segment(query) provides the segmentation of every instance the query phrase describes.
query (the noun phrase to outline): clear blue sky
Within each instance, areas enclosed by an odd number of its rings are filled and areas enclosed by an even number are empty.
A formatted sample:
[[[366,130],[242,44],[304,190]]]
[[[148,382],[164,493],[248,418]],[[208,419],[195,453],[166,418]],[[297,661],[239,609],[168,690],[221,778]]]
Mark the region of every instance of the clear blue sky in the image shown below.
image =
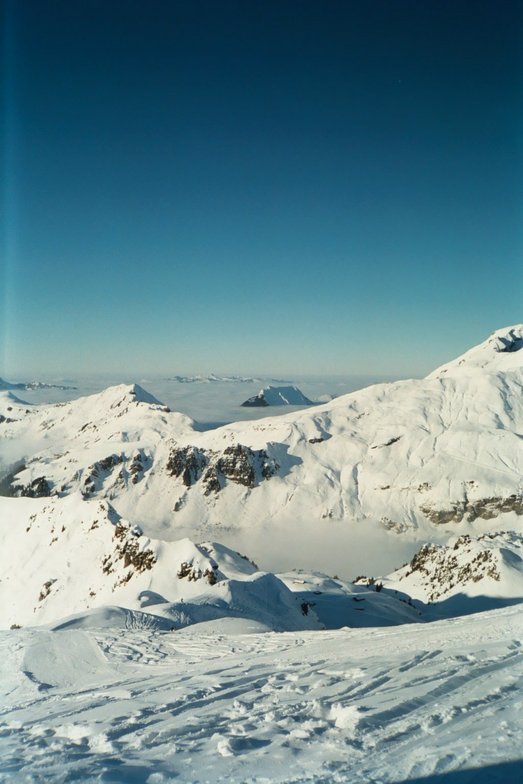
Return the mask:
[[[523,44],[521,2],[469,0],[262,0],[84,0],[7,0],[3,3],[2,204],[0,291],[0,375],[16,378],[49,373],[221,371],[236,372],[421,374],[484,338],[495,328],[522,320]]]

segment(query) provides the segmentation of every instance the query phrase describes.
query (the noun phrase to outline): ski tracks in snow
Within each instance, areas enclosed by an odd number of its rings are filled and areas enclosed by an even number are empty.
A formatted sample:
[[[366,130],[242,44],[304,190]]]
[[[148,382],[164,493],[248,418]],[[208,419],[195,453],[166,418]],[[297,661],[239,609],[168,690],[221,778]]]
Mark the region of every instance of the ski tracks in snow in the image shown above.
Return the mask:
[[[0,709],[1,782],[145,782],[159,784],[170,781],[185,782],[390,782],[519,757],[523,742],[521,711],[523,704],[523,624],[519,610],[512,609],[420,626],[326,632],[232,635],[194,631],[174,633],[96,631],[80,633],[85,639],[83,666],[89,665],[89,684],[80,672],[77,685],[71,682],[71,668],[66,666],[68,648],[77,656],[83,640],[77,635],[73,645],[61,631],[51,638],[64,676],[56,672],[50,657],[41,656],[50,632],[4,633],[5,652],[13,667],[24,668],[40,651],[39,662],[25,677],[27,689],[12,692],[9,707]],[[28,647],[22,663],[19,650],[25,639]],[[98,677],[93,669],[99,661]]]

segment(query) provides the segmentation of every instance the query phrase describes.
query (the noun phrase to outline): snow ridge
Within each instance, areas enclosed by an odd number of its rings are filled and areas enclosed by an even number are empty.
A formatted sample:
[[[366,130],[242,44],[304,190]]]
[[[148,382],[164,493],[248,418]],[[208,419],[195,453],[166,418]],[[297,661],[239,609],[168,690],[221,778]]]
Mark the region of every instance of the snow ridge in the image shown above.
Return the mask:
[[[522,352],[523,346],[523,324],[518,324],[513,326],[500,329],[493,332],[486,341],[472,348],[457,358],[433,371],[427,378],[441,378],[446,375],[460,376],[478,372],[506,372],[512,370],[520,370],[523,364]]]

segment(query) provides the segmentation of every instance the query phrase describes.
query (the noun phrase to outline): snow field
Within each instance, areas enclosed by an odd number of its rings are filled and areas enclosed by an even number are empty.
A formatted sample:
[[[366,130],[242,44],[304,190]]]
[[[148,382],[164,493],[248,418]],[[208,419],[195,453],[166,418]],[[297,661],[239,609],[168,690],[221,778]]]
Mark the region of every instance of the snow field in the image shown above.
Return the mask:
[[[523,618],[519,608],[510,608],[426,625],[378,629],[256,634],[233,634],[224,620],[220,631],[206,631],[204,626],[171,633],[102,630],[54,632],[36,629],[1,633],[2,666],[8,671],[7,695],[0,713],[0,751],[3,761],[0,782],[195,782],[362,782],[396,782],[467,768],[476,768],[521,759],[523,728],[519,717],[523,704]],[[478,769],[474,781],[487,782]]]

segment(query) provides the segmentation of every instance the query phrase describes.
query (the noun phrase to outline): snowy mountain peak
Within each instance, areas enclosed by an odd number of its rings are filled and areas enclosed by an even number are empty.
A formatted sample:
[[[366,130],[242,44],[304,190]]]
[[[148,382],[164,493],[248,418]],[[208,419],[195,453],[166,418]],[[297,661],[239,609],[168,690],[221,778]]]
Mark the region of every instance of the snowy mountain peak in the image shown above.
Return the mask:
[[[490,335],[488,339],[467,351],[450,362],[441,366],[429,374],[428,378],[442,378],[446,376],[467,375],[478,370],[493,372],[516,370],[523,368],[523,323],[497,330]]]
[[[241,406],[250,407],[278,406],[285,405],[312,405],[312,401],[307,398],[296,386],[274,386],[270,385],[261,389],[259,393],[245,401]]]
[[[164,406],[160,401],[138,384],[135,383],[131,384],[122,384],[113,386],[108,388],[97,396],[112,408],[129,402],[144,403],[150,405]]]

